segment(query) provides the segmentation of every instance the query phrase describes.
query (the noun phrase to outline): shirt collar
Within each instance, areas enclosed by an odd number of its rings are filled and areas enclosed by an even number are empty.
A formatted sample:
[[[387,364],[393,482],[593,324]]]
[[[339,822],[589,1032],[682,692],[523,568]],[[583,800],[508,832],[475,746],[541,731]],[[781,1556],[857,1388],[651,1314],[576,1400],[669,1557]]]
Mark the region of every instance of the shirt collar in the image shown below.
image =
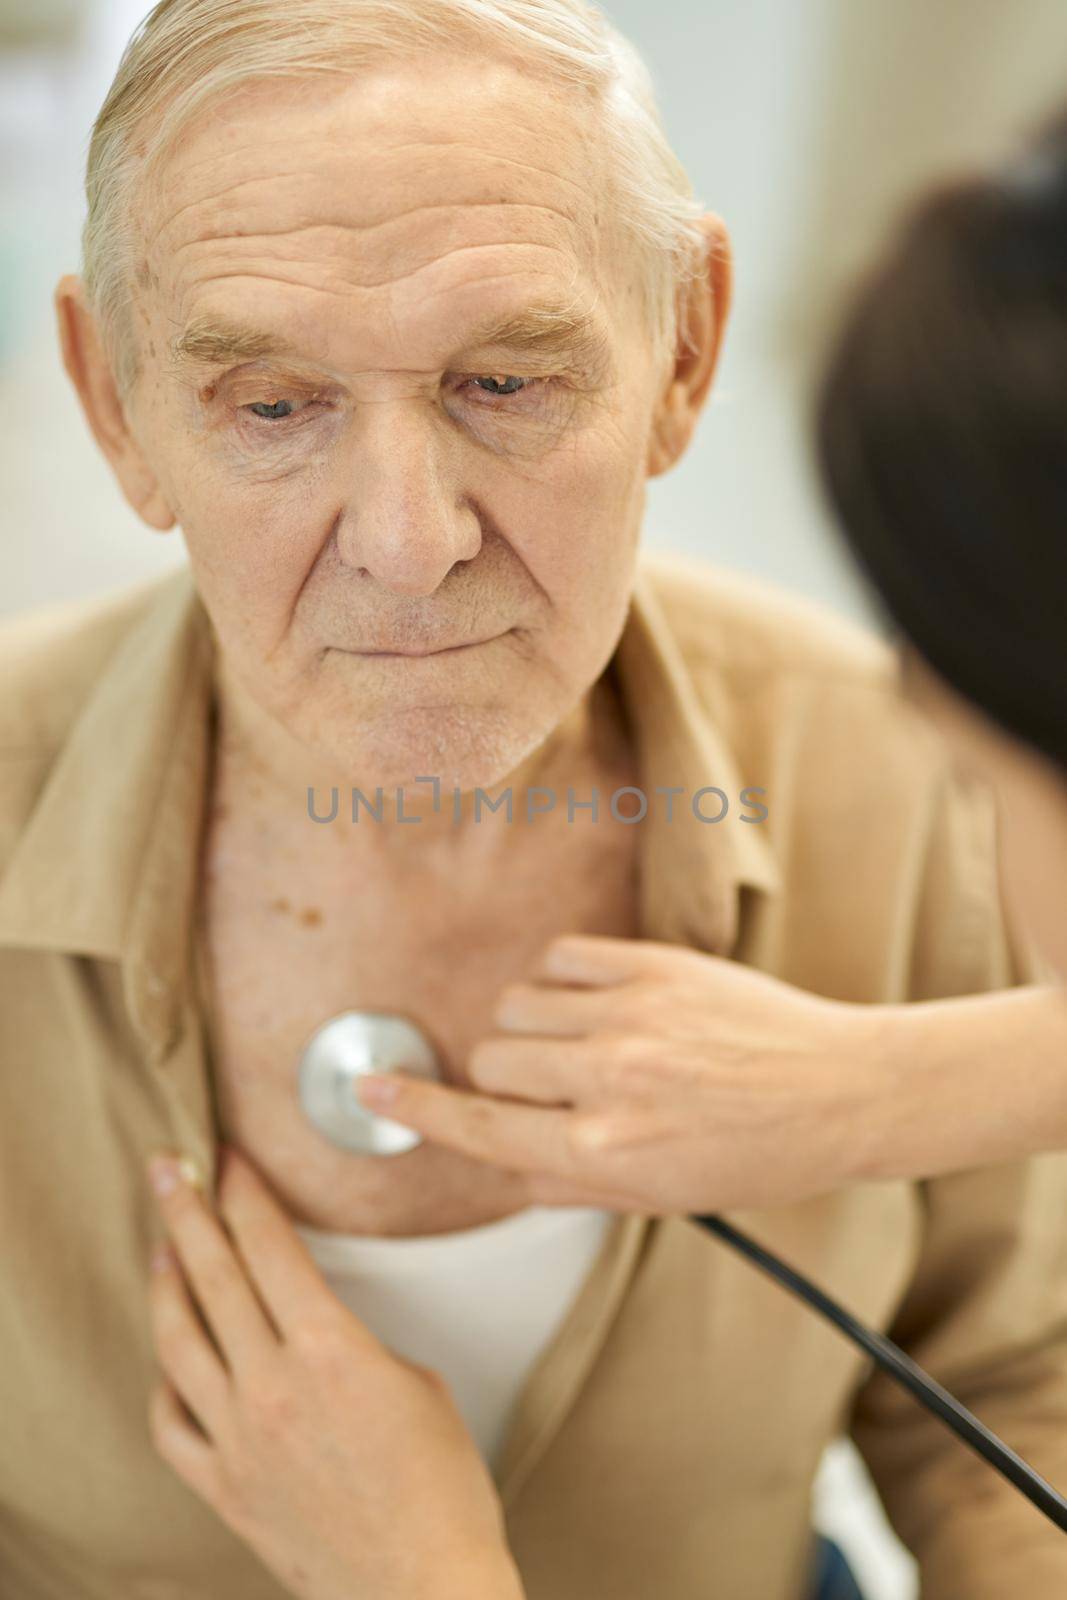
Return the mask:
[[[758,781],[760,774],[740,774],[736,758],[705,707],[659,594],[656,556],[643,553],[637,567],[631,606],[612,661],[636,744],[640,786],[648,801],[641,867],[642,937],[691,944],[718,954],[730,954],[737,934],[739,888],[743,886],[768,894],[781,889],[781,877],[762,823],[741,821],[741,788]],[[726,795],[729,808],[720,823],[708,820],[720,806],[715,797],[694,801],[699,791],[712,785]],[[665,794],[657,793],[657,786],[677,788],[669,821]],[[704,665],[702,677],[715,670]]]
[[[0,943],[114,959],[123,963],[125,996],[134,1026],[155,1053],[162,1054],[175,1034],[184,985],[185,937],[190,928],[209,748],[212,636],[188,565],[153,582],[150,602],[101,672],[51,767],[38,801],[22,830],[0,887]]]
[[[187,564],[152,585],[151,601],[102,671],[53,764],[0,884],[0,943],[119,960],[131,1019],[155,1058],[166,1052],[176,1033],[188,975],[200,844],[213,737],[214,633]],[[689,943],[726,955],[735,940],[739,885],[770,893],[779,887],[778,871],[760,825],[740,822],[738,797],[742,780],[731,753],[706,714],[656,591],[654,569],[643,555],[638,562],[630,608],[611,663],[636,746],[639,782],[649,805],[639,835],[642,937]],[[719,824],[698,821],[690,804],[696,791],[711,784],[726,792],[731,810]],[[671,820],[658,785],[676,788]]]

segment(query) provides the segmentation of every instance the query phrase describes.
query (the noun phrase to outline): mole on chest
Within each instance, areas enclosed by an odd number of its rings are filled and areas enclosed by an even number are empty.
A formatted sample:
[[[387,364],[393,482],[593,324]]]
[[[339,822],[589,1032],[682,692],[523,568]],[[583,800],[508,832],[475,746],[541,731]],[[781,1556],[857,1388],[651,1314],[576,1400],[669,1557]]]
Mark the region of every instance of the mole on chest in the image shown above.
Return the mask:
[[[466,1082],[464,1063],[477,1042],[495,1031],[492,1020],[499,994],[509,983],[532,980],[541,951],[556,930],[519,925],[510,934],[499,927],[465,925],[427,939],[424,930],[395,926],[370,940],[365,929],[341,928],[324,915],[309,934],[310,924],[284,926],[277,920],[207,922],[203,939],[210,987],[211,1043],[216,1071],[238,1083],[277,1084],[292,1072],[310,1035],[328,1018],[346,1010],[385,1011],[409,1018],[429,1037],[448,1081]]]

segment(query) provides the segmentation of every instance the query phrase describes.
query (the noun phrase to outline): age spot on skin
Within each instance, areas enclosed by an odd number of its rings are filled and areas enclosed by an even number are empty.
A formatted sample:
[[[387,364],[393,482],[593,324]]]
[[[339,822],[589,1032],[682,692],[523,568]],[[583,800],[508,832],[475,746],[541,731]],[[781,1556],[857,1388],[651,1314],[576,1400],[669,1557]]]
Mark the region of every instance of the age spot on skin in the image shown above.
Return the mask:
[[[302,925],[308,927],[316,927],[320,925],[322,921],[322,912],[316,908],[308,908],[301,912],[299,919]]]
[[[144,256],[139,263],[135,271],[135,280],[138,286],[143,289],[148,288],[157,289],[159,284],[158,276],[151,268],[148,258]]]

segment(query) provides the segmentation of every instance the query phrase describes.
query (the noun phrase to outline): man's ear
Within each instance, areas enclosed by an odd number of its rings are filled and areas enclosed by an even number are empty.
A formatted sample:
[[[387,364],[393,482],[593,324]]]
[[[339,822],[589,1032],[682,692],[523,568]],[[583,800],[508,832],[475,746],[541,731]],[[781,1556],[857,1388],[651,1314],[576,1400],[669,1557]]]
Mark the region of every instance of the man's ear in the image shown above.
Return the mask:
[[[165,501],[157,480],[131,432],[94,317],[86,302],[83,282],[75,273],[62,276],[53,295],[63,364],[75,388],[90,429],[111,466],[127,501],[149,526],[164,532],[175,525],[176,518]]]
[[[714,377],[732,296],[732,256],[728,232],[720,217],[708,212],[699,221],[706,240],[705,270],[679,292],[679,336],[688,317],[690,342],[683,347],[680,337],[671,370],[653,413],[646,470],[648,478],[662,474],[675,464],[687,447]]]

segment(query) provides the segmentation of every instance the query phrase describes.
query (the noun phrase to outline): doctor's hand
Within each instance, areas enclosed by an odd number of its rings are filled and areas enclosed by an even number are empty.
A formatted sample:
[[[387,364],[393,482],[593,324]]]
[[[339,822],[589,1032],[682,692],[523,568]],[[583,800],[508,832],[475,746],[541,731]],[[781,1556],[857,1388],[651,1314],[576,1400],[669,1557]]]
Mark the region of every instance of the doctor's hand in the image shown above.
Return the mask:
[[[394,1355],[333,1295],[285,1213],[248,1161],[230,1149],[221,1163],[217,1214],[193,1185],[185,1162],[156,1157],[149,1166],[169,1241],[153,1261],[150,1297],[152,1332],[165,1378],[150,1400],[149,1425],[156,1451],[300,1600],[350,1600],[358,1594],[397,1600],[522,1600],[522,1587],[506,1545],[501,1508],[493,1482],[440,1376]]]
[[[477,1044],[466,1062],[473,1091],[400,1074],[358,1078],[355,1090],[361,1102],[429,1139],[500,1167],[526,1173],[531,1203],[603,1205],[615,1210],[664,1215],[786,1203],[821,1193],[863,1174],[864,1129],[873,1130],[885,1085],[874,1064],[883,1008],[841,1003],[802,991],[748,967],[671,943],[568,934],[550,942],[531,981],[505,987],[492,1018],[500,1033]]]

